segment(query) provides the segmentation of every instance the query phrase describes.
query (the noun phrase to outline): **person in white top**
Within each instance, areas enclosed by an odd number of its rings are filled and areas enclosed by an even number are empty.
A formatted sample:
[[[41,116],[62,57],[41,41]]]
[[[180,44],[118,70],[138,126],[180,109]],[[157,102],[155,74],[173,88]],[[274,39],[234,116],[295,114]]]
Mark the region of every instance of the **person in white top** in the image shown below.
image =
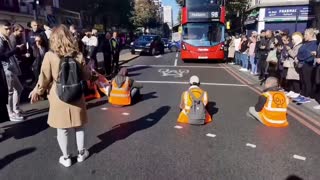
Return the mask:
[[[97,31],[98,30],[94,29],[93,28],[91,32],[86,32],[84,37],[82,38],[82,42],[83,42],[86,48],[87,55],[86,56],[87,60],[94,59],[95,59],[94,56],[95,49],[98,47],[98,40],[96,36],[97,36]]]
[[[236,34],[234,41],[235,47],[235,63],[238,65],[240,65],[240,54],[241,54],[239,50],[240,49],[241,37],[238,35],[240,34]]]

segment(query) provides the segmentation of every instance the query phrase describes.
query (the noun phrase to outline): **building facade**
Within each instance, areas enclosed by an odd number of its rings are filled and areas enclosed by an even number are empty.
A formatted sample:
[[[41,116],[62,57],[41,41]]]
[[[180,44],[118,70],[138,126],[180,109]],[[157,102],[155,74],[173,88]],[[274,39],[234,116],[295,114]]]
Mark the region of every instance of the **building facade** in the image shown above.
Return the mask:
[[[81,26],[81,20],[80,13],[69,11],[64,9],[59,6],[59,0],[38,0],[38,4],[34,4],[35,0],[0,0],[0,18],[9,20],[11,22],[23,25],[25,28],[29,22],[36,19],[43,23],[47,23],[53,26],[61,23],[69,25],[70,24],[76,24]]]
[[[314,26],[315,14],[314,8],[310,2],[310,0],[257,0],[251,0],[249,9],[248,10],[249,15],[244,24],[249,35],[251,31],[257,31],[259,32],[264,29],[274,30],[288,30],[290,34],[297,31],[303,32],[307,28]]]
[[[163,9],[163,22],[168,24],[168,25],[170,28],[171,30],[173,26],[173,10],[171,6],[164,6]]]

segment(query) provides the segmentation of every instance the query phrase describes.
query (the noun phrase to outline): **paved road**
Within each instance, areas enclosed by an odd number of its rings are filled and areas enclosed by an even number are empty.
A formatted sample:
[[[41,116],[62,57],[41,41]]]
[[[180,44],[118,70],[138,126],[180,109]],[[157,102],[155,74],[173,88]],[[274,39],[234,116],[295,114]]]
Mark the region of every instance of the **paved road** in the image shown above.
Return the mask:
[[[246,117],[247,108],[257,101],[257,94],[228,73],[226,67],[219,64],[206,64],[182,63],[174,52],[157,57],[143,56],[127,64],[132,78],[144,84],[143,92],[144,100],[132,106],[123,108],[116,108],[111,106],[103,99],[89,103],[89,109],[90,122],[87,126],[87,144],[92,154],[90,158],[81,164],[75,164],[67,169],[58,164],[60,151],[56,142],[56,130],[47,127],[45,114],[38,114],[34,119],[15,125],[8,125],[7,132],[9,136],[0,142],[0,180],[11,179],[66,179],[70,180],[105,179],[219,179],[227,180],[232,179],[256,180],[260,179],[273,180],[286,179],[290,176],[294,175],[304,179],[320,180],[320,149],[319,136],[292,117],[289,117],[290,127],[283,129],[274,129],[263,126],[254,120]],[[214,122],[205,126],[192,126],[175,123],[179,112],[178,107],[181,93],[188,88],[187,84],[189,77],[194,74],[198,75],[201,79],[204,89],[208,91],[210,102],[210,111],[213,115]],[[45,108],[47,104],[41,103],[35,106],[25,107],[29,109]],[[292,157],[298,155],[306,158],[306,160],[299,160]],[[69,147],[76,154],[76,149],[74,143]],[[206,134],[216,135],[211,138]],[[177,124],[182,129],[176,129]]]

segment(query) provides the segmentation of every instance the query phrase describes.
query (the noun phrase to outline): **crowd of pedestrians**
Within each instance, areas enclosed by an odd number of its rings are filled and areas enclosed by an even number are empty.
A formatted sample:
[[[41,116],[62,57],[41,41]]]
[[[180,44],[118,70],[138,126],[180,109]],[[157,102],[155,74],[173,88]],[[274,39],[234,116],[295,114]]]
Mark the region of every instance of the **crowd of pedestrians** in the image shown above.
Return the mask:
[[[311,102],[311,99],[315,99],[320,104],[320,52],[319,39],[317,39],[319,31],[315,29],[311,28],[310,29],[306,29],[304,33],[296,32],[290,34],[288,30],[279,31],[263,30],[260,33],[253,31],[250,36],[237,34],[228,37],[227,41],[228,53],[227,62],[241,66],[240,71],[249,72],[253,75],[258,76],[262,85],[268,77],[276,77],[279,81],[281,87],[288,97],[298,104],[303,104]],[[320,105],[318,105],[313,108],[320,111]]]

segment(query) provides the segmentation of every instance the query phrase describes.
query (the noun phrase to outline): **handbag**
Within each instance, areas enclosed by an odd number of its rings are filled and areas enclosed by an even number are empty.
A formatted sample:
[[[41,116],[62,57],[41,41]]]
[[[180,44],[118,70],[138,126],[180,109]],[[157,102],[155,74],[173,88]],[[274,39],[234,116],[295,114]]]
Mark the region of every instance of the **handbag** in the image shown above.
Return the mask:
[[[275,50],[271,50],[268,54],[266,61],[272,64],[277,64],[278,60],[277,55],[277,49],[273,49]]]

